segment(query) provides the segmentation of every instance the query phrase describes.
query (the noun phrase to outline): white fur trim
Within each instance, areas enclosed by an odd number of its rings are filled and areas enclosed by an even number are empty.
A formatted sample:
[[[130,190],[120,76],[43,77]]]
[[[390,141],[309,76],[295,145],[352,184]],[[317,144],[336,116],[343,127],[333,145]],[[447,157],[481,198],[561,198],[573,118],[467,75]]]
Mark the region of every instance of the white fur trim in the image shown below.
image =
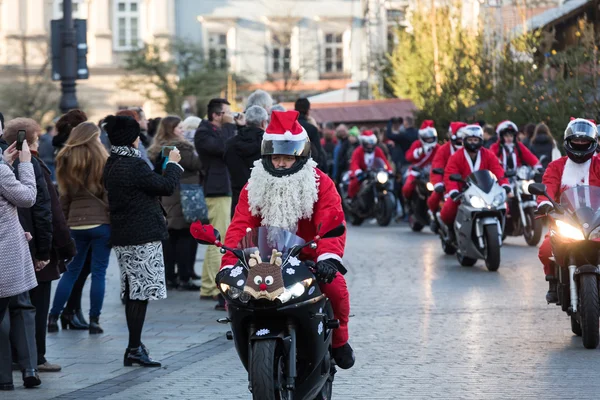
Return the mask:
[[[509,127],[511,127],[516,131],[514,132],[518,132],[518,128],[517,127],[513,122],[509,121],[502,121],[498,126],[496,130],[496,134],[499,135],[501,131]]]
[[[540,207],[546,204],[548,204],[552,206],[554,205],[549,201],[542,201],[539,205],[538,203],[537,209],[540,209]]]
[[[364,171],[360,170],[362,169],[358,169],[354,171],[354,174],[355,176],[360,174]]]
[[[291,175],[280,177],[274,177],[265,170],[259,158],[254,164],[247,187],[249,207],[252,215],[262,219],[261,226],[278,227],[296,233],[299,220],[312,218],[314,206],[318,200],[319,184],[316,168],[317,164],[310,158],[301,170]]]
[[[416,158],[420,157],[420,154],[421,156],[423,150],[421,149],[423,148],[418,148],[413,151],[413,157]]]
[[[505,149],[503,148],[502,150],[503,154],[502,165],[503,163],[503,167],[506,171],[507,167],[507,153]],[[515,170],[517,167],[517,158],[516,154],[513,149],[513,152],[511,153],[512,161],[513,159],[513,163]]]
[[[173,164],[177,166],[183,171],[184,171],[184,169],[178,162],[172,161],[168,161],[167,164]]]
[[[464,153],[465,159],[466,159],[471,170],[471,173],[476,171],[479,170],[481,162],[481,156],[480,151],[478,151],[475,163],[474,165],[466,149],[464,149]]]
[[[263,135],[263,140],[277,140],[300,141],[305,140],[309,137],[304,129],[301,133],[297,134],[292,134],[290,130],[282,134],[269,133],[265,132]]]
[[[455,189],[450,191],[446,194],[445,198],[450,198],[453,193],[458,193],[459,191]]]
[[[589,170],[591,165],[592,159],[580,164],[576,163],[569,159],[567,159],[562,175],[561,180],[561,184],[562,188],[570,188],[581,185],[589,185]]]
[[[225,265],[227,266],[223,266],[221,269],[221,270],[226,269],[230,269],[234,267],[234,265]]]
[[[410,172],[411,177],[412,176],[420,176],[420,173],[412,170]]]
[[[342,258],[338,255],[334,253],[326,253],[319,255],[317,259],[317,262],[327,259],[334,259],[340,262],[341,263],[343,263]]]
[[[443,182],[439,182],[435,184],[434,187],[434,188],[437,187],[444,186],[444,183]]]

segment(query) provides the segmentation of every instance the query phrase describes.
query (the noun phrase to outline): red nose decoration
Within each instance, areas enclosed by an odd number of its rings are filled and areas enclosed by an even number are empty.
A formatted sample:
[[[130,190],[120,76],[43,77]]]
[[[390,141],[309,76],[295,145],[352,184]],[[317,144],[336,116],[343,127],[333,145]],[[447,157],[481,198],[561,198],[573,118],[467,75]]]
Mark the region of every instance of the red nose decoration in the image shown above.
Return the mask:
[[[260,284],[259,287],[260,291],[264,291],[267,290],[267,285],[264,283]]]

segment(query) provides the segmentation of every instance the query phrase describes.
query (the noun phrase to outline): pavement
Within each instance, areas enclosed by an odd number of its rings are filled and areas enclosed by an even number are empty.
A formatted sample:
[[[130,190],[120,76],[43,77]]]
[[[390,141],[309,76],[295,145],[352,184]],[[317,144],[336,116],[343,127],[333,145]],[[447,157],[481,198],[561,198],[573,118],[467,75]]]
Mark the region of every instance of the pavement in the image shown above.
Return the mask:
[[[537,249],[526,246],[523,238],[509,238],[502,250],[502,263],[498,272],[488,272],[480,260],[473,268],[461,267],[454,256],[444,256],[437,238],[430,232],[412,233],[405,223],[384,228],[369,224],[349,228],[345,260],[353,316],[350,321],[351,342],[356,352],[357,361],[353,369],[336,373],[333,394],[335,399],[597,399],[600,388],[598,373],[600,350],[584,350],[580,339],[571,333],[568,317],[555,306],[546,304],[544,298],[547,287],[537,256]],[[119,299],[117,262],[112,258],[108,276],[107,293],[101,322],[106,332],[101,335],[90,335],[86,332],[64,331],[48,335],[48,359],[63,366],[63,372],[42,374],[43,386],[28,391],[19,386],[14,392],[2,392],[0,399],[75,399],[250,399],[245,372],[230,342],[223,336],[229,328],[214,321],[225,313],[213,310],[214,302],[198,300],[198,293],[170,291],[166,300],[151,302],[142,339],[154,358],[163,362],[161,369],[123,368],[122,357],[128,339],[124,311]],[[15,372],[15,384],[21,384],[20,376]]]

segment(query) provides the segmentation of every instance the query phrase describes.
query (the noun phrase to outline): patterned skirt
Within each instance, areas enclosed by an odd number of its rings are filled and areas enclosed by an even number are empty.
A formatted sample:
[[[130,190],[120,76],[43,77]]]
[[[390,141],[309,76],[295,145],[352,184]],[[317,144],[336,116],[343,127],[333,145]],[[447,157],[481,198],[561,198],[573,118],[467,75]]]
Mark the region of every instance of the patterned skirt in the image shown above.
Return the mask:
[[[113,248],[117,257],[121,274],[121,294],[125,299],[128,294],[131,300],[153,300],[164,299],[167,297],[162,243],[158,241],[140,245],[124,246],[114,246]]]

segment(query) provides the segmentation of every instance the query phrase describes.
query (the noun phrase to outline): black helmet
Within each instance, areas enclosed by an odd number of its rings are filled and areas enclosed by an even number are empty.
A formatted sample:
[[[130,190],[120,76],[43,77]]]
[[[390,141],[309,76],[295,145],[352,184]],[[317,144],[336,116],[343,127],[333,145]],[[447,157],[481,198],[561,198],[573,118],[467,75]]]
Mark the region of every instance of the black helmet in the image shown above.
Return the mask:
[[[595,153],[596,149],[598,146],[598,130],[594,122],[584,119],[579,118],[571,120],[564,133],[564,145],[568,158],[577,163],[583,163],[589,160]],[[583,140],[585,144],[577,144],[572,142],[576,139]]]
[[[261,151],[262,163],[265,170],[274,176],[281,177],[294,174],[302,169],[310,157],[311,149],[310,141],[306,132],[302,126],[297,121],[298,115],[298,111],[289,111],[283,112],[277,111],[273,111],[271,115],[271,120],[263,136]],[[279,170],[274,167],[271,159],[273,155],[287,155],[296,157],[296,161],[291,168],[283,170]]]
[[[480,125],[475,124],[471,124],[459,129],[459,132],[462,132],[463,141],[463,145],[467,151],[475,152],[478,151],[483,145],[483,131]],[[472,143],[468,142],[468,138],[477,138],[479,139],[477,143]]]

